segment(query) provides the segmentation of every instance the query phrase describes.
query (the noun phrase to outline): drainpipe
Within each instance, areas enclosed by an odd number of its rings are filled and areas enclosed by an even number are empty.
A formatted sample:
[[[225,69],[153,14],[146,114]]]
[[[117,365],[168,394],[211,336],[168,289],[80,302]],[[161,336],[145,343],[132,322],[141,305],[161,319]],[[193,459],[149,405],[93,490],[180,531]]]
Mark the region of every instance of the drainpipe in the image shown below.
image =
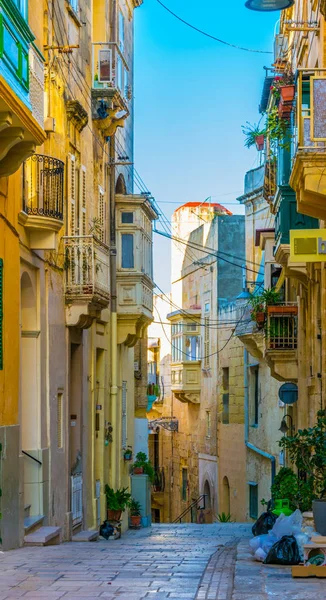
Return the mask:
[[[265,458],[271,461],[271,484],[273,485],[276,472],[276,461],[275,456],[260,449],[256,447],[256,446],[249,442],[249,397],[248,374],[249,364],[248,357],[248,353],[247,349],[244,349],[244,401],[245,423],[245,445],[248,449]]]
[[[109,153],[110,157],[110,284],[111,306],[111,375],[110,402],[114,441],[111,447],[112,469],[112,485],[115,487],[119,486],[119,455],[120,441],[118,421],[118,396],[117,373],[117,301],[116,278],[116,229],[115,206],[115,136],[113,135],[110,139]]]

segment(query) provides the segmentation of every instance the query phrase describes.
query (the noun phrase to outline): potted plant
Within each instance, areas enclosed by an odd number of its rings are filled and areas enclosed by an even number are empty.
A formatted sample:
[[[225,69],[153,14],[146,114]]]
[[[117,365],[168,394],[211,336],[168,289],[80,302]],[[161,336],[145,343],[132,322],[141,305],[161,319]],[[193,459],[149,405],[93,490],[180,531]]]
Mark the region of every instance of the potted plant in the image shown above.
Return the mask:
[[[280,503],[283,510],[284,507],[284,503],[287,502],[291,513],[298,507],[298,494],[299,488],[297,476],[291,468],[282,467],[277,475],[275,476],[271,491],[271,492],[275,510]]]
[[[105,486],[105,491],[107,507],[107,515],[108,521],[119,521],[121,517],[122,512],[129,506],[130,502],[131,494],[127,490],[127,488],[122,488],[115,491],[107,484]]]
[[[131,461],[132,459],[132,450],[131,446],[127,446],[129,447],[124,451],[124,460],[127,461]]]
[[[266,133],[266,129],[259,126],[259,124],[252,125],[247,122],[245,126],[242,127],[243,133],[245,136],[245,147],[250,148],[255,145],[258,151],[262,151],[264,149],[264,145]]]
[[[289,436],[284,436],[279,442],[280,447],[288,451],[290,460],[296,467],[300,476],[299,479],[299,490],[300,496],[303,500],[301,508],[305,511],[313,510],[315,525],[316,529],[322,536],[326,536],[326,410],[320,410],[317,414],[317,423],[312,427],[298,431],[295,435]]]
[[[250,302],[252,308],[251,309],[250,316],[251,314],[251,319],[257,323],[258,328],[262,328],[265,322],[266,314],[265,307],[261,296],[260,295],[254,296],[256,295],[251,295],[249,302]]]
[[[136,460],[133,466],[132,471],[134,475],[145,474],[149,475],[148,476],[150,481],[153,482],[155,477],[155,472],[153,467],[151,463],[148,459],[146,454],[141,452],[139,452],[136,456]]]
[[[138,501],[133,498],[132,498],[130,502],[130,519],[132,527],[139,527],[141,523],[141,505]]]

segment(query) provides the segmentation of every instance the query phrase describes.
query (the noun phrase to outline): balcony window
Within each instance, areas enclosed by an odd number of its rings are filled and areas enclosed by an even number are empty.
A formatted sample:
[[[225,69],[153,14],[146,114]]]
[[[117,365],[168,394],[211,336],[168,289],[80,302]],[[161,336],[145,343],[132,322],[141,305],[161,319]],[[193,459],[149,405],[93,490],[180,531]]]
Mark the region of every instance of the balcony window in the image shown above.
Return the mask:
[[[197,324],[185,324],[180,322],[172,325],[172,362],[195,361],[200,361],[200,334],[189,334],[189,331],[197,331]]]
[[[71,7],[74,11],[76,13],[78,12],[79,4],[79,0],[68,0],[69,3]]]
[[[122,224],[133,224],[134,220],[134,213],[132,212],[122,212],[121,216],[121,220]]]
[[[119,47],[122,52],[124,51],[125,30],[125,19],[120,9],[119,14]]]
[[[127,269],[134,269],[134,238],[133,234],[121,234],[121,246],[122,254],[121,263],[121,267]]]

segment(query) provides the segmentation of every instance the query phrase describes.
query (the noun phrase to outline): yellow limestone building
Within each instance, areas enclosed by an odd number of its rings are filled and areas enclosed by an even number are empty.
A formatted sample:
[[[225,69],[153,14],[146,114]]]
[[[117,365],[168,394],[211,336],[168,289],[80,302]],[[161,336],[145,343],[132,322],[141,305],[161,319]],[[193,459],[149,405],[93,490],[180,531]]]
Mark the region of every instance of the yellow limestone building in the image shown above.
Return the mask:
[[[48,2],[2,2],[4,35],[16,40],[18,57],[15,71],[3,48],[0,60],[1,112],[3,118],[0,175],[0,420],[2,510],[1,533],[3,547],[8,548],[32,541],[35,533],[42,544],[78,535],[89,540],[106,514],[105,483],[114,487],[129,486],[129,471],[123,460],[124,448],[134,445],[134,430],[141,431],[142,448],[146,443],[144,401],[135,396],[134,345],[145,336],[146,328],[152,318],[152,220],[157,217],[151,199],[133,194],[132,162],[133,110],[133,10],[142,2],[97,0],[90,5],[84,0]],[[43,526],[51,527],[45,540]]]

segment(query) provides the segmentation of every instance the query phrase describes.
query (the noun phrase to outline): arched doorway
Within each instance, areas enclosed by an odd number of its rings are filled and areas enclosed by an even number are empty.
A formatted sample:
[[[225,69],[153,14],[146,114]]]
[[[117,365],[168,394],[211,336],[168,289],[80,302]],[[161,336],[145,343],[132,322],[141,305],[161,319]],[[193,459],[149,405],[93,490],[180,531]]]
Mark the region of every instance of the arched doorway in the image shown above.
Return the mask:
[[[126,195],[127,193],[125,181],[124,176],[121,174],[120,173],[117,179],[115,190],[116,194],[121,194]]]
[[[204,518],[203,522],[207,524],[213,522],[212,500],[211,493],[211,487],[209,482],[206,478],[203,490],[203,494],[205,494],[205,503]]]
[[[229,481],[227,476],[223,477],[222,488],[221,508],[221,512],[223,512],[226,514],[230,514],[230,490]]]
[[[38,317],[36,291],[36,277],[24,270],[21,279],[21,351],[20,384],[21,430],[21,444],[22,450],[31,456],[24,455],[24,506],[30,506],[29,511],[30,516],[35,516],[43,514],[43,509],[41,502],[40,483],[42,479],[40,472],[41,467],[37,460],[41,460],[40,453],[41,444],[40,433],[40,424],[41,420],[40,409],[40,372],[39,367],[40,361]]]

